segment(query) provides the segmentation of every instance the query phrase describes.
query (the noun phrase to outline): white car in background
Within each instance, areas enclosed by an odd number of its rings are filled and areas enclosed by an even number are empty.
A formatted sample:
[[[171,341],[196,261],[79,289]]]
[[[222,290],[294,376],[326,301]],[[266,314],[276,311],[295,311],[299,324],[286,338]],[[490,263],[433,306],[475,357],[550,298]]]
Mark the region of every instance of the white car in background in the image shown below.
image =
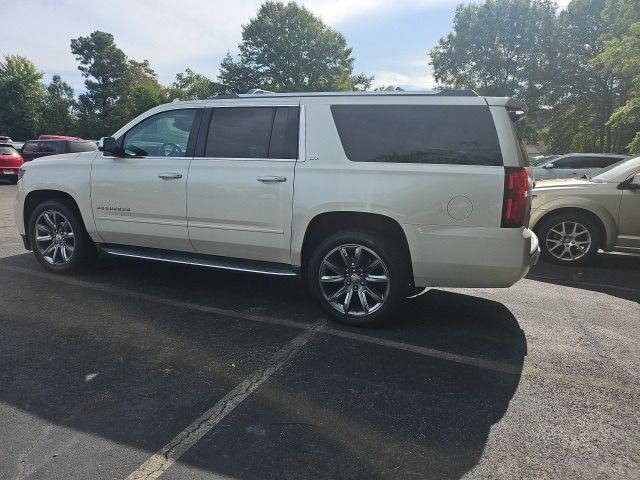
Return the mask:
[[[593,178],[580,179],[546,180],[537,182],[534,190],[530,225],[539,237],[543,258],[555,263],[570,265],[587,263],[601,249],[607,251],[615,250],[640,254],[640,156],[616,163]]]

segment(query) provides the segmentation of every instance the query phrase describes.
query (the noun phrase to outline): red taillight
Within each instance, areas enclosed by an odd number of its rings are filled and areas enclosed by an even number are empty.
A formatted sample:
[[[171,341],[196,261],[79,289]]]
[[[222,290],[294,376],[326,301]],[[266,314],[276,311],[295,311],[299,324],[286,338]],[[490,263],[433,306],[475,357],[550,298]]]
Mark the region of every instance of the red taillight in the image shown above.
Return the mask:
[[[511,228],[524,226],[528,214],[529,204],[529,181],[528,174],[525,168],[515,167],[505,167],[505,179],[503,208],[501,226]]]

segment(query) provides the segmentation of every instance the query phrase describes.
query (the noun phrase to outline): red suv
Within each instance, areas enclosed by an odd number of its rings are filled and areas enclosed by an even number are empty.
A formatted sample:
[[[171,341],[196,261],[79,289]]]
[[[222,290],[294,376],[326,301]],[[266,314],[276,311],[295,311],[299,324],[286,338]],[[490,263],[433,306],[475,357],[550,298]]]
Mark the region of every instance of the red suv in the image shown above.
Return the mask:
[[[0,179],[7,179],[13,184],[17,183],[19,171],[20,167],[23,165],[24,161],[22,157],[11,144],[0,144]]]

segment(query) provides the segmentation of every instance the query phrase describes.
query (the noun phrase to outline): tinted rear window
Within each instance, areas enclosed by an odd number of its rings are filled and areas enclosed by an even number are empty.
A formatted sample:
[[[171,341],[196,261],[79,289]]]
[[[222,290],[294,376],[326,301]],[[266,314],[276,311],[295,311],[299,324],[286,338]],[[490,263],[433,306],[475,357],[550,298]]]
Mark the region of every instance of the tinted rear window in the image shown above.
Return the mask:
[[[49,141],[43,141],[45,142],[40,142],[40,147],[38,151],[42,153],[56,153],[56,143]],[[58,148],[58,152],[64,151],[58,147]]]
[[[38,150],[38,143],[36,142],[27,142],[22,146],[22,151],[26,153],[36,153]]]
[[[501,152],[493,120],[488,107],[476,106],[404,105],[332,105],[331,109],[336,126],[347,157],[352,161],[363,162],[424,163],[435,164],[488,165],[503,165]]]
[[[598,157],[594,159],[593,164],[594,168],[605,168],[618,162],[623,159],[625,158],[623,157]]]
[[[252,108],[214,108],[206,149],[206,157],[235,158],[268,158],[269,144],[273,122],[274,112],[273,108],[250,107]]]
[[[206,145],[205,156],[223,158],[264,158],[293,159],[297,158],[299,107],[220,107],[214,109]]]
[[[569,157],[560,158],[551,162],[555,168],[566,169],[572,169],[579,168],[579,166],[584,159],[584,157],[573,156]]]
[[[296,159],[298,155],[299,110],[299,107],[277,107],[274,121],[269,150],[269,158],[288,159]]]

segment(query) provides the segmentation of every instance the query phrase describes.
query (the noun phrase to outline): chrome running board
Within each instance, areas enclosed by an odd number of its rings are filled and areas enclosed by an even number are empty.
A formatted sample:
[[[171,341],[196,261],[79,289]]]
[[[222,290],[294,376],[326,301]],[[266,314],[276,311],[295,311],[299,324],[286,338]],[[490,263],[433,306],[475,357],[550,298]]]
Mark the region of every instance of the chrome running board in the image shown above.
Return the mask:
[[[229,258],[179,252],[148,248],[105,244],[99,246],[100,251],[109,255],[155,261],[204,267],[224,270],[253,273],[265,275],[282,276],[299,276],[292,266],[281,264]]]

